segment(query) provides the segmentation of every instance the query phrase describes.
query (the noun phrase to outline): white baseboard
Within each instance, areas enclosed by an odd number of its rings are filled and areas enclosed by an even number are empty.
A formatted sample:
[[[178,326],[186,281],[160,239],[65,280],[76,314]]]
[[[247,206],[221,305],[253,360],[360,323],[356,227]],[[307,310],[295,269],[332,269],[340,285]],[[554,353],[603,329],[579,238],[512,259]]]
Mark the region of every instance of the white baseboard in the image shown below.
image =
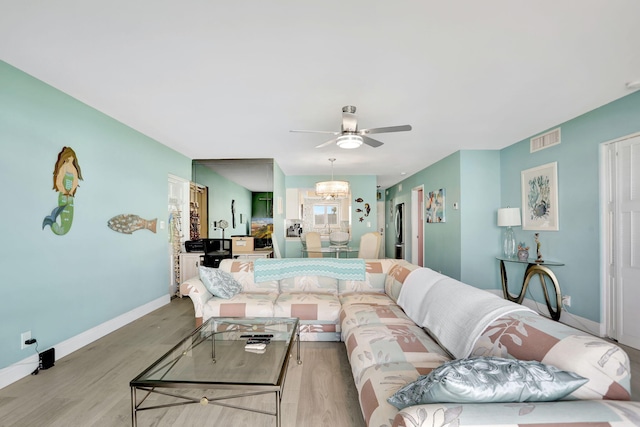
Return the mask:
[[[170,301],[170,296],[166,295],[141,306],[68,339],[54,345],[56,360],[60,359],[69,354],[85,346],[143,316],[169,303]],[[33,355],[5,368],[0,369],[0,389],[5,387],[20,379],[29,375],[38,367],[39,362],[39,358],[37,354]]]
[[[580,330],[597,336],[602,337],[601,330],[601,324],[585,318],[572,314],[566,307],[561,310],[560,322]],[[540,303],[528,298],[524,298],[523,305],[547,317],[551,316],[544,302]],[[502,290],[491,290],[489,291],[501,297],[503,297]]]

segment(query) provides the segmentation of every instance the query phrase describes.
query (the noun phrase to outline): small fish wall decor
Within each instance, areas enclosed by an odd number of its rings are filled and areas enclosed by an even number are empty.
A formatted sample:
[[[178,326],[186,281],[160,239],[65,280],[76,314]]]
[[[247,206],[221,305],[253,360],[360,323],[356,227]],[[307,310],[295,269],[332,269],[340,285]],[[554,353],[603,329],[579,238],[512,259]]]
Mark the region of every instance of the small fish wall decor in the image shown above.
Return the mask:
[[[112,217],[107,223],[108,227],[117,232],[125,234],[131,234],[136,231],[146,229],[155,233],[156,233],[157,218],[152,220],[148,220],[141,218],[137,215],[131,214],[123,214]]]
[[[370,213],[371,208],[369,204],[370,203],[364,203],[364,209],[360,208],[355,208],[355,212],[359,213],[363,213],[364,211],[364,216],[359,217],[359,222],[363,222],[364,221],[364,217],[368,217]],[[355,202],[360,203],[364,202],[364,198],[359,197],[355,199]]]

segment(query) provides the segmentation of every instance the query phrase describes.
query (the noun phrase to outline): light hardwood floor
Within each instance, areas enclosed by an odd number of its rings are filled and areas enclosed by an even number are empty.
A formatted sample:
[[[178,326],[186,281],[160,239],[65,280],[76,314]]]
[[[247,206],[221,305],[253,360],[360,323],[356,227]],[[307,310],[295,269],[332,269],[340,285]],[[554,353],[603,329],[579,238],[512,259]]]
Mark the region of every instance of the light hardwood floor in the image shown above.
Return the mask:
[[[131,395],[129,382],[194,328],[193,306],[188,298],[174,300],[169,304],[57,361],[54,367],[23,379],[0,390],[0,426],[53,426],[57,427],[94,426],[131,426]],[[315,342],[301,342],[302,365],[290,363],[282,400],[282,427],[312,426],[361,427],[365,425],[361,414],[356,391],[343,343]],[[138,426],[245,426],[268,427],[275,426],[275,417],[214,406],[189,405],[182,407],[145,411],[138,414]],[[251,398],[252,405],[264,405],[267,410],[275,408],[271,394],[262,402],[257,398]]]
[[[54,426],[58,427],[93,426],[131,426],[130,394],[129,381],[168,350],[194,328],[193,307],[188,298],[174,300],[169,304],[118,330],[58,361],[53,368],[25,378],[0,390],[0,426]],[[311,426],[360,427],[365,426],[360,410],[356,391],[343,343],[315,342],[301,342],[303,365],[290,364],[282,401],[283,427]],[[214,406],[189,405],[189,406],[146,411],[139,414],[138,423],[140,427],[153,426],[275,426],[275,419],[270,416]],[[630,356],[632,369],[632,399],[640,399],[640,351],[624,347]],[[268,409],[273,408],[272,398],[262,403]]]

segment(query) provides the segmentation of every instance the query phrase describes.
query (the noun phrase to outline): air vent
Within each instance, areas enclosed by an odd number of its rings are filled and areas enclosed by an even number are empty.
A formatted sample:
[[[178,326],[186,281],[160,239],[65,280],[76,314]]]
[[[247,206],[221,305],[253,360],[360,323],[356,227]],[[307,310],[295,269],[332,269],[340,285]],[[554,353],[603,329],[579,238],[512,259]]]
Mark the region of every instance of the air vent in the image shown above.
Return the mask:
[[[559,127],[550,131],[530,139],[530,152],[532,153],[561,143],[561,131]]]

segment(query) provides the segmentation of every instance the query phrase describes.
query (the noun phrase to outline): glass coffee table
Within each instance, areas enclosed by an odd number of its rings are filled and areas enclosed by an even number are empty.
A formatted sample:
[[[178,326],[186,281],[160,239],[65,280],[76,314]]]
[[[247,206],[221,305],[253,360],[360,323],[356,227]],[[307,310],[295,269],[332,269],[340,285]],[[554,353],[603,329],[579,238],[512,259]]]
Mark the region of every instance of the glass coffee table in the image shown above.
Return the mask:
[[[281,427],[281,399],[290,357],[295,342],[297,349],[297,363],[301,364],[300,355],[299,324],[297,318],[211,318],[130,382],[131,391],[132,425],[137,426],[138,412],[189,404],[216,405],[276,416],[276,426]],[[275,410],[269,411],[231,404],[227,400],[251,396],[265,395],[274,392],[276,399]],[[180,389],[201,389],[209,392],[210,396],[195,397],[193,393],[179,393]],[[153,394],[169,397],[173,401],[163,403],[146,400]],[[248,340],[266,344],[263,348],[245,348]],[[220,390],[231,393],[218,396]]]

